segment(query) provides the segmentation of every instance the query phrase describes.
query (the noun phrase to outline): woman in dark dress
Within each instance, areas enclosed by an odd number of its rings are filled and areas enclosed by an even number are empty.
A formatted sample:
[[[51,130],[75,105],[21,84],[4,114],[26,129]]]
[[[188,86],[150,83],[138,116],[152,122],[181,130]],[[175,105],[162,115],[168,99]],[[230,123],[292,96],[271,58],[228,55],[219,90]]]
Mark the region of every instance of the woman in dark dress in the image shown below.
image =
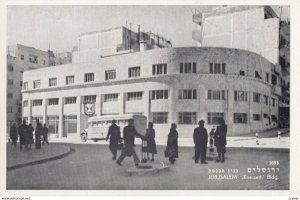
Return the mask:
[[[172,122],[170,132],[168,135],[167,145],[165,153],[166,158],[167,157],[169,157],[170,164],[174,164],[176,160],[175,158],[178,158],[178,134],[177,129],[176,131],[177,126],[174,122],[173,124]]]
[[[157,152],[155,138],[155,130],[153,128],[153,123],[151,122],[148,123],[148,128],[146,130],[147,149],[147,157],[149,161],[149,155],[151,152],[152,156],[151,162],[152,161],[153,163],[154,159],[154,154],[157,154]]]

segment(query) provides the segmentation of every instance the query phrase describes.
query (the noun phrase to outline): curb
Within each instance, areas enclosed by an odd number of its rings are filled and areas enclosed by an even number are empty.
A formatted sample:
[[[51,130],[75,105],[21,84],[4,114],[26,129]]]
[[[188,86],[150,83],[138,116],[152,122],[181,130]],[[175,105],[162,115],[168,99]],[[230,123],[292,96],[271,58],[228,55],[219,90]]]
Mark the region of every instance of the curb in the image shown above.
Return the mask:
[[[7,171],[9,171],[20,168],[27,166],[35,165],[45,163],[51,161],[60,159],[67,156],[72,153],[75,152],[75,149],[71,149],[73,148],[68,147],[68,151],[62,154],[55,156],[43,159],[30,162],[26,163],[19,164],[8,167],[7,166]]]

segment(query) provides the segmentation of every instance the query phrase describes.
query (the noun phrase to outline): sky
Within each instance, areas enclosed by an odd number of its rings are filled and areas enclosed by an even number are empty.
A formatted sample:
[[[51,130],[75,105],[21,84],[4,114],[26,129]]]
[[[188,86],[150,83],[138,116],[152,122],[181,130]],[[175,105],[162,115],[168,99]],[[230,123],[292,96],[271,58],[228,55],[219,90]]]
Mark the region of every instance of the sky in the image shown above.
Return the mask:
[[[197,25],[192,22],[192,16],[195,11],[208,11],[212,9],[212,6],[98,6],[95,5],[91,6],[8,6],[7,11],[7,45],[20,44],[34,47],[38,49],[45,50],[51,49],[56,53],[60,52],[71,51],[74,46],[78,44],[78,36],[83,33],[127,25],[128,29],[131,23],[132,30],[136,31],[139,23],[141,27],[141,31],[151,31],[160,35],[171,41],[174,47],[191,46],[195,46],[196,42],[192,38],[192,31],[196,29]],[[276,6],[274,10],[284,18],[289,18],[289,8]]]

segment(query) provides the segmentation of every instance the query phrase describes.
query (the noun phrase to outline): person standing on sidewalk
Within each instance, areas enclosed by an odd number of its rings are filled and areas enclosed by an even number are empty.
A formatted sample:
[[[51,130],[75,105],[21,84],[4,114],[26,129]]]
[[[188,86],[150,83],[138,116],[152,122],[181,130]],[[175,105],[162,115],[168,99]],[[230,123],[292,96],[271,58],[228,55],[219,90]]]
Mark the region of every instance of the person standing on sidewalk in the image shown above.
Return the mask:
[[[176,131],[177,125],[174,123],[172,123],[171,126],[170,131],[168,135],[167,146],[165,152],[165,157],[168,157],[169,159],[170,164],[174,164],[176,160],[177,157],[178,159],[178,134],[177,129]]]
[[[35,131],[35,145],[36,149],[41,149],[41,138],[43,130],[42,124],[40,122],[39,124],[39,119],[36,119],[36,123],[37,123]]]
[[[199,124],[199,127],[195,128],[194,131],[193,136],[195,147],[195,163],[198,163],[199,161],[199,157],[201,157],[201,164],[207,164],[206,159],[207,144],[208,140],[208,136],[206,128],[204,128],[204,120],[200,120],[198,124]]]
[[[120,127],[116,125],[116,120],[112,120],[112,124],[109,128],[108,133],[106,138],[106,142],[109,138],[110,139],[109,144],[109,148],[113,155],[113,160],[116,160],[117,153],[118,147],[118,143],[122,142],[121,141],[121,138]]]
[[[147,147],[147,158],[149,161],[149,155],[151,152],[152,156],[151,162],[152,161],[153,163],[154,159],[154,154],[157,154],[157,152],[155,138],[155,129],[153,129],[153,123],[151,122],[148,123],[148,128],[146,130]]]
[[[225,149],[227,142],[226,143],[227,131],[227,125],[225,123],[224,119],[222,119],[220,120],[220,124],[221,125],[217,126],[216,132],[214,137],[215,141],[215,145],[217,149],[218,155],[218,160],[217,158],[216,162],[224,162],[225,160],[224,153],[225,155]]]
[[[128,124],[128,126],[124,127],[123,132],[124,142],[124,146],[122,150],[122,152],[120,156],[116,162],[118,165],[122,166],[121,162],[123,161],[126,156],[130,156],[129,157],[133,156],[134,162],[137,167],[140,161],[138,157],[134,148],[134,143],[135,137],[139,137],[143,140],[146,137],[137,132],[133,124],[134,122],[134,120],[133,119],[129,119]]]
[[[28,132],[29,136],[28,134],[29,140],[29,148],[31,149],[32,144],[34,144],[34,139],[33,135],[34,129],[31,123],[30,123],[28,127]]]
[[[45,122],[43,129],[42,130],[43,140],[42,144],[44,145],[46,142],[47,146],[49,144],[48,139],[48,135],[49,131],[46,125],[46,124]]]
[[[13,123],[13,124],[10,129],[10,137],[12,141],[12,146],[16,147],[17,145],[18,133],[16,125],[16,123]]]
[[[27,138],[28,136],[27,131],[28,133],[28,126],[26,124],[26,120],[23,120],[23,122],[18,128],[19,136],[20,146],[20,150],[24,149],[23,148],[23,144],[25,146],[25,150],[28,150]]]

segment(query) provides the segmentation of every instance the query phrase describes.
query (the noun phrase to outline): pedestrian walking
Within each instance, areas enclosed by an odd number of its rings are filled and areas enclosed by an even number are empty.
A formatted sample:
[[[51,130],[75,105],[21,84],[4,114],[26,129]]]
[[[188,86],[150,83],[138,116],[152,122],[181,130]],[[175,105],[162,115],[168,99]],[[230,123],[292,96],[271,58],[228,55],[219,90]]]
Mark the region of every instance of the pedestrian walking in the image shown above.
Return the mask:
[[[198,163],[199,161],[199,156],[201,159],[201,164],[207,164],[206,159],[207,144],[208,140],[208,136],[206,128],[204,128],[204,120],[201,120],[198,122],[199,126],[200,127],[195,128],[194,131],[193,136],[195,147],[195,163]]]
[[[224,153],[225,155],[226,148],[225,150],[226,146],[227,142],[226,143],[227,131],[227,125],[225,123],[224,119],[221,119],[220,122],[219,126],[217,126],[217,127],[214,139],[215,139],[215,145],[217,149],[218,155],[218,160],[217,158],[216,162],[224,162],[225,160]]]
[[[118,148],[118,144],[121,143],[121,138],[120,127],[116,125],[116,120],[112,120],[112,124],[109,128],[108,133],[106,138],[106,142],[109,138],[109,148],[113,155],[113,160],[116,160],[117,152]]]
[[[28,144],[30,149],[31,149],[34,142],[34,136],[33,135],[34,129],[31,123],[28,125],[28,130],[29,144]]]
[[[157,152],[155,138],[155,129],[153,127],[153,123],[151,122],[148,123],[148,128],[146,130],[147,149],[147,158],[149,161],[149,155],[151,152],[152,156],[151,160],[153,163],[154,159],[154,154],[157,154]]]
[[[49,131],[47,125],[46,127],[46,123],[45,122],[43,129],[42,130],[42,134],[43,138],[42,142],[43,146],[46,142],[47,146],[49,144],[48,139],[48,135]]]
[[[35,135],[35,148],[37,149],[41,149],[41,138],[43,130],[42,124],[40,122],[39,124],[39,119],[36,119],[36,122],[37,126],[36,124]]]
[[[116,163],[121,166],[122,166],[122,162],[126,156],[130,157],[133,156],[134,162],[137,167],[140,161],[138,157],[134,148],[134,143],[135,137],[140,137],[142,140],[147,138],[144,136],[137,132],[133,124],[134,122],[134,120],[133,119],[129,119],[128,124],[128,126],[124,127],[123,131],[124,147],[123,146],[122,152]]]
[[[23,120],[23,122],[18,128],[19,138],[20,146],[20,150],[22,150],[24,145],[26,151],[27,149],[28,151],[28,145],[27,141],[28,133],[27,135],[28,131],[28,126],[26,124],[26,120]]]
[[[18,134],[16,123],[12,123],[14,124],[10,127],[10,138],[12,142],[12,146],[16,147],[17,146]]]
[[[209,134],[209,151],[212,152],[214,151],[213,144],[214,146],[214,138],[215,130],[214,125],[213,127]]]
[[[177,125],[174,123],[172,123],[171,126],[170,131],[168,135],[167,146],[165,152],[165,157],[168,157],[169,159],[170,164],[174,164],[176,160],[177,157],[178,159],[178,134],[177,129],[176,131]]]

